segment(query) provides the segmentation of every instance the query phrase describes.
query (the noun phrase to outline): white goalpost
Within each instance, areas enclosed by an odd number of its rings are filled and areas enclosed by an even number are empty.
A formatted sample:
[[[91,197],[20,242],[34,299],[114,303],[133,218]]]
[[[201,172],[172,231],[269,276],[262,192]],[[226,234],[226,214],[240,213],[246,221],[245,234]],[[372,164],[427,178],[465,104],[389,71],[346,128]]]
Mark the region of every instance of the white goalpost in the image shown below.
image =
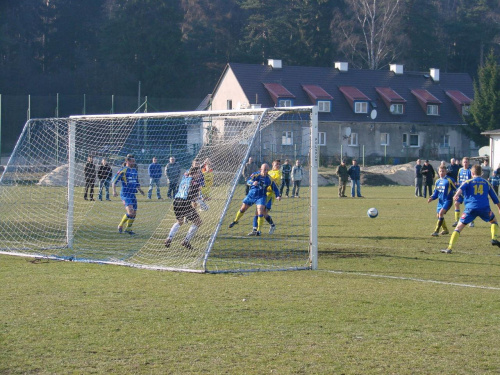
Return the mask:
[[[287,107],[285,108],[81,116],[28,120],[0,180],[0,254],[120,265],[153,269],[195,272],[232,272],[317,269],[317,170],[319,162],[317,107]],[[233,228],[229,228],[246,194],[242,172],[249,156],[257,162],[271,164],[274,159],[290,159],[290,165],[301,164],[303,175],[296,198],[291,197],[294,186],[283,186],[283,200],[274,202],[269,213],[277,228],[272,232],[264,222],[261,236],[248,236],[253,227],[255,208],[251,207]],[[119,196],[113,198],[111,185],[107,201],[106,184],[85,174],[85,165],[90,156],[96,170],[107,161],[114,176],[122,167],[127,156],[134,156],[139,183],[147,195],[137,194],[137,212],[132,228],[134,235],[118,232],[117,227],[125,214],[125,208]],[[180,179],[193,166],[202,166],[201,191],[196,210],[199,221],[195,219],[182,221],[176,226],[175,236],[166,247],[166,239],[177,220],[172,199],[167,197],[169,186],[164,169],[172,156],[180,170]],[[159,197],[154,185],[149,195],[150,179],[148,170],[154,156],[162,169]],[[118,195],[122,186],[117,182]],[[86,189],[88,198],[84,199]]]

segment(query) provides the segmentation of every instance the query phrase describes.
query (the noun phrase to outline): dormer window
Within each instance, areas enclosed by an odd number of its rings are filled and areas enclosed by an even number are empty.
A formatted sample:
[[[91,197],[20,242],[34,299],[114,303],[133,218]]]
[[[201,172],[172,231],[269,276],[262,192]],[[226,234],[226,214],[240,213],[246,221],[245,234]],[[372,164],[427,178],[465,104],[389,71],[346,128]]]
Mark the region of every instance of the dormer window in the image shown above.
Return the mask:
[[[355,102],[355,113],[368,113],[368,102]]]
[[[410,91],[417,99],[418,102],[427,115],[432,116],[439,116],[439,106],[443,103],[428,91],[424,89],[414,89]]]
[[[317,85],[313,85],[307,84],[309,85],[302,85],[303,90],[306,92],[312,104],[317,105],[319,112],[331,112],[332,105],[333,101],[333,97],[321,87]]]
[[[293,106],[293,101],[295,98],[295,96],[283,86],[278,83],[264,83],[264,86],[270,95],[272,99],[277,107],[289,107]]]
[[[318,106],[318,111],[321,112],[331,112],[331,101],[324,101],[320,100],[317,102]]]
[[[405,111],[406,100],[390,87],[376,87],[375,89],[382,99],[387,108],[392,115],[403,115]]]
[[[368,103],[373,101],[371,99],[355,87],[351,86],[340,86],[339,89],[342,93],[355,113],[360,114],[364,114],[368,113]]]
[[[435,116],[439,115],[439,106],[435,104],[428,104],[427,107],[427,115],[431,115]]]
[[[451,99],[458,112],[462,115],[465,116],[469,115],[470,104],[472,103],[472,99],[471,99],[460,91],[456,90],[450,90],[446,91],[447,96]]]
[[[291,107],[292,105],[292,100],[290,99],[279,99],[278,102],[278,107]]]

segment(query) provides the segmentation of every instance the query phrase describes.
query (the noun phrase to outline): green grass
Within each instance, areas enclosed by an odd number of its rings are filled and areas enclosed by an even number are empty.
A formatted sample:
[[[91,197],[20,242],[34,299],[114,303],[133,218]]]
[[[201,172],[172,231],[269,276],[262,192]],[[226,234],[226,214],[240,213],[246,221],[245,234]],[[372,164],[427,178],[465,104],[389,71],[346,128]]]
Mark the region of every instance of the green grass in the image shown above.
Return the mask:
[[[128,374],[491,374],[500,372],[498,351],[500,315],[500,249],[489,245],[489,224],[476,220],[476,228],[465,228],[452,255],[438,253],[447,245],[449,236],[430,238],[435,222],[435,203],[427,204],[423,198],[415,198],[411,187],[362,187],[366,199],[336,198],[336,187],[320,188],[319,211],[319,271],[308,271],[205,275],[151,271],[115,266],[54,261],[33,263],[27,258],[0,256],[0,374],[62,374],[101,373]],[[378,207],[380,216],[371,220],[365,215],[368,207]],[[453,215],[449,213],[446,220],[451,224]]]

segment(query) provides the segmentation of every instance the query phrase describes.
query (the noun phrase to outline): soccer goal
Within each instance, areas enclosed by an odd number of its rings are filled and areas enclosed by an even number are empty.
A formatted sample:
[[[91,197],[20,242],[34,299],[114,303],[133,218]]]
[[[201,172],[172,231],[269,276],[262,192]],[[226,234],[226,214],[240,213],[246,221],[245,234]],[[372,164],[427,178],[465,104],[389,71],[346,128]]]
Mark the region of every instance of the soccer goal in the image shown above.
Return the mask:
[[[317,269],[317,169],[319,161],[317,107],[289,107],[285,108],[109,115],[75,116],[67,118],[32,119],[27,122],[0,180],[0,253],[22,256],[123,265],[143,268],[197,272],[227,272]],[[293,182],[289,183],[289,197],[275,202],[270,213],[276,226],[274,233],[269,233],[269,225],[265,222],[261,236],[247,236],[252,230],[255,210],[252,206],[232,229],[228,229],[246,195],[242,172],[249,156],[259,165],[278,159],[289,159],[292,166],[298,161],[302,165],[303,175],[299,192],[292,198]],[[188,220],[181,225],[169,247],[165,247],[165,241],[176,218],[173,208],[173,200],[167,197],[168,184],[164,168],[172,156],[183,174],[193,165],[205,166],[201,194],[202,203],[196,207],[201,222],[187,248],[183,242],[193,223]],[[141,187],[147,195],[137,194],[137,214],[132,227],[135,236],[117,232],[117,227],[125,213],[125,208],[119,197],[113,197],[110,186],[110,201],[106,200],[105,183],[100,193],[98,177],[92,184],[85,177],[85,165],[91,155],[96,169],[106,160],[115,175],[131,153],[134,157]],[[160,200],[154,186],[150,200],[148,194],[150,182],[148,168],[154,156],[164,171],[160,180]],[[84,200],[84,191],[88,188],[88,197]]]

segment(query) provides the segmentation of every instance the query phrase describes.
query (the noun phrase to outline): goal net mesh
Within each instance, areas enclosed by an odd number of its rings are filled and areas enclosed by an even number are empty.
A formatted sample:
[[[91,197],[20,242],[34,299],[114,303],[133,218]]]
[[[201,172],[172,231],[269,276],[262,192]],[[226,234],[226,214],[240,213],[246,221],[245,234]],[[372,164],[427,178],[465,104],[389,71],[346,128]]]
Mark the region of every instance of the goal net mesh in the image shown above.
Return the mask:
[[[200,272],[305,269],[310,268],[310,197],[309,170],[311,110],[272,109],[217,112],[160,113],[133,115],[79,116],[67,118],[35,119],[27,122],[0,180],[0,253],[88,262],[108,263],[148,268]],[[269,234],[269,224],[265,223],[261,236],[247,236],[252,230],[255,207],[250,208],[235,227],[229,228],[246,194],[241,171],[250,155],[258,163],[271,163],[275,159],[289,159],[292,166],[298,158],[302,164],[304,176],[297,198],[285,198],[274,204],[270,213],[276,225],[275,233]],[[209,160],[210,168],[204,174],[203,196],[208,209],[198,211],[202,222],[187,248],[181,244],[192,224],[188,221],[182,224],[168,249],[164,243],[176,219],[172,199],[167,198],[168,182],[165,175],[165,166],[173,156],[181,169],[181,176],[194,163],[200,165]],[[98,177],[93,192],[89,189],[87,200],[84,199],[85,181],[84,166],[91,155],[97,171],[104,157],[116,175],[128,154],[134,154],[141,188],[147,195],[137,194],[138,206],[136,218],[131,228],[136,235],[118,233],[117,227],[126,211],[119,197],[113,197],[111,184],[107,201],[105,185],[100,193]],[[154,156],[162,168],[159,200],[155,185],[149,200],[150,177],[147,169]],[[291,180],[289,191],[291,197],[294,184]],[[118,195],[121,186],[117,184]]]

